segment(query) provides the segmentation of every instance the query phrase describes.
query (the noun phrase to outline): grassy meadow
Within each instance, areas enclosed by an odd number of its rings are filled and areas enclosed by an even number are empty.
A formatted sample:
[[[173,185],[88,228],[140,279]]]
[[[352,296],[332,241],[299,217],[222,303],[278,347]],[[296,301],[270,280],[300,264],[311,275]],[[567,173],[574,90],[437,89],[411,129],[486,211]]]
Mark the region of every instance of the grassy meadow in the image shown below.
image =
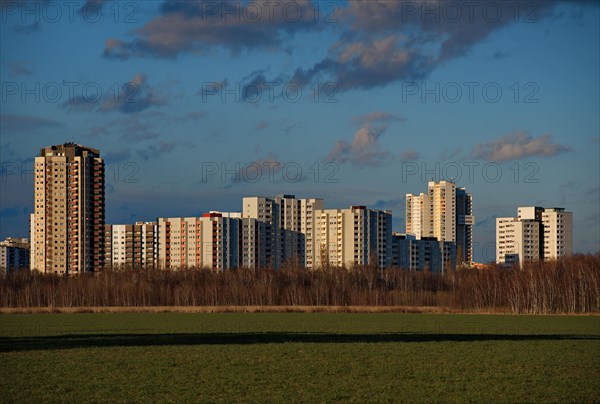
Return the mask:
[[[345,313],[91,313],[84,314],[0,314],[0,402],[18,402],[133,401],[302,402],[325,401],[455,401],[600,402],[600,316],[538,316],[449,314]]]

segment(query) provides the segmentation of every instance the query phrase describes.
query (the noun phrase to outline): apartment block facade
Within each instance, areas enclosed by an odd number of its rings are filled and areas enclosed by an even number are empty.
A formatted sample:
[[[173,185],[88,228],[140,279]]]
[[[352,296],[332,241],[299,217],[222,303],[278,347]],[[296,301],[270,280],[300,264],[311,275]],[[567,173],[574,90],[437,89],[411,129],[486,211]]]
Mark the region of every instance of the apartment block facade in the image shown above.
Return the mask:
[[[414,235],[397,233],[395,231],[392,235],[392,266],[399,268],[411,270],[429,270],[433,272],[439,272],[443,273],[449,270],[454,270],[456,266],[457,255],[455,242],[439,241],[434,237],[424,237],[417,239]]]
[[[368,209],[364,206],[352,206],[348,209],[324,209],[315,211],[314,235],[315,262],[313,267],[321,267],[326,264],[338,267],[356,265],[376,264],[379,269],[383,269],[391,265],[392,253],[392,223],[391,212],[387,211]]]
[[[104,163],[98,150],[73,143],[66,143],[61,145],[49,146],[41,149],[40,156],[35,158],[34,167],[34,212],[30,217],[31,259],[30,265],[32,269],[47,273],[66,274],[76,274],[101,270],[104,266],[104,217],[105,211],[104,188]]]
[[[255,219],[264,223],[265,260],[268,267],[279,268],[284,263],[291,260],[296,260],[298,264],[308,267],[312,267],[315,259],[314,238],[314,219],[315,211],[323,208],[323,200],[315,198],[298,199],[293,195],[279,195],[274,198],[262,197],[244,197],[242,202],[243,206],[242,213],[243,218]]]
[[[533,206],[529,207],[519,207],[517,217],[496,218],[496,262],[500,264],[509,265],[517,263],[521,265],[526,261],[530,261],[555,259],[572,253],[572,212],[567,212],[562,208],[547,208]]]
[[[0,243],[0,273],[7,273],[22,269],[29,269],[30,265],[30,243],[28,238],[13,238],[9,237]]]
[[[465,188],[457,188],[454,182],[442,180],[438,182],[432,181],[428,182],[428,190],[427,194],[422,193],[418,195],[412,194],[406,194],[406,233],[414,235],[418,239],[435,237],[439,241],[454,242],[457,246],[458,258],[460,262],[469,264],[473,261],[472,252],[472,230],[475,220],[472,211],[472,195],[466,192]]]
[[[157,258],[157,222],[137,222],[134,224],[105,224],[105,267],[113,269],[124,268],[147,269],[154,269]]]
[[[496,218],[496,262],[508,265],[515,264],[521,265],[527,261],[539,260],[541,258],[540,241],[540,222],[532,219],[521,219],[513,217]]]

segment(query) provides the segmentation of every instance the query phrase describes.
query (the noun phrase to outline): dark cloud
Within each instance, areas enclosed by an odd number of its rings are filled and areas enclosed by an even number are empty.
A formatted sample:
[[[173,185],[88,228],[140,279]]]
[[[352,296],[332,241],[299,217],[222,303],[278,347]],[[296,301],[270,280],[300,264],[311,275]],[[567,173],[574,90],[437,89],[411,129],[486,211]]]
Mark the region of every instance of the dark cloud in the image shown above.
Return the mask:
[[[140,73],[135,75],[132,79],[121,86],[118,94],[111,93],[107,93],[99,99],[95,98],[87,98],[83,96],[75,96],[64,103],[62,106],[71,111],[78,110],[84,111],[115,112],[120,112],[124,114],[135,114],[154,106],[161,106],[166,104],[164,97],[158,96],[153,86],[147,84],[147,75]]]
[[[361,124],[360,128],[355,133],[351,142],[344,140],[338,140],[325,160],[341,163],[349,163],[355,166],[378,166],[387,160],[390,155],[388,151],[381,150],[379,143],[379,138],[385,133],[392,121],[401,121],[402,117],[390,113],[377,111],[367,115],[356,117],[355,121]]]
[[[406,196],[401,196],[401,197],[384,200],[378,200],[371,206],[375,209],[386,210],[390,210],[398,212],[405,210]],[[393,217],[395,219],[400,216],[397,214]]]
[[[201,53],[213,47],[224,47],[235,53],[250,49],[280,49],[285,41],[296,32],[316,28],[320,22],[315,21],[315,6],[310,0],[287,0],[276,2],[254,2],[250,5],[242,2],[220,1],[201,1],[187,2],[176,0],[167,0],[160,6],[160,15],[135,31],[136,38],[128,42],[112,38],[107,40],[103,54],[106,58],[123,60],[133,57],[148,56],[162,58],[174,58],[185,52]]]
[[[210,96],[216,95],[221,93],[223,89],[227,88],[228,80],[226,79],[222,80],[223,81],[204,82],[201,88],[197,91],[196,95],[202,96],[202,100],[206,100]]]
[[[195,122],[205,117],[206,116],[206,112],[202,111],[194,111],[186,114],[181,118],[184,120],[190,120]]]
[[[400,153],[400,159],[403,161],[412,161],[417,160],[420,156],[420,155],[417,151],[410,149],[412,150],[406,150]]]
[[[13,132],[29,132],[37,130],[64,128],[64,123],[56,120],[45,118],[28,115],[5,114],[1,113],[0,116],[0,127],[4,133]]]
[[[31,76],[33,73],[30,67],[28,67],[32,64],[29,62],[7,62],[6,64],[9,70],[10,75],[15,76]]]
[[[527,157],[549,157],[570,151],[572,147],[553,143],[552,144],[550,135],[542,135],[537,138],[526,132],[519,132],[507,135],[491,141],[475,145],[472,150],[471,156],[478,159],[501,162],[502,161],[518,160]]]
[[[305,70],[301,68],[296,70],[290,81],[301,86],[306,86],[312,83],[334,83],[337,90],[344,91],[355,89],[365,89],[382,86],[401,79],[418,80],[426,76],[433,68],[431,60],[420,54],[417,49],[406,43],[405,39],[400,34],[393,34],[382,38],[374,37],[352,41],[340,41],[332,46],[327,57]]]
[[[167,142],[161,140],[156,143],[148,145],[145,149],[140,149],[136,151],[138,155],[144,160],[156,159],[157,158],[172,151],[176,147],[176,142]]]

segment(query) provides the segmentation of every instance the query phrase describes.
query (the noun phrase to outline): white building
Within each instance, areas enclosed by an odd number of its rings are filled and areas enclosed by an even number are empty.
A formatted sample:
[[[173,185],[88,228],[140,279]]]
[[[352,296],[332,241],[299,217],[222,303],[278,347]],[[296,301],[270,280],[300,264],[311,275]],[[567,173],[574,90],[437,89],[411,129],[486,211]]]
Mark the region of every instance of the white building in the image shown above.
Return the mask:
[[[545,208],[542,214],[542,220],[544,232],[543,243],[544,259],[555,259],[562,256],[572,254],[573,249],[572,232],[572,212],[565,212],[563,208]]]
[[[297,259],[298,263],[307,267],[312,267],[315,259],[313,227],[315,210],[323,208],[323,200],[315,198],[303,199],[296,199],[294,195],[279,195],[275,198],[259,197],[243,197],[242,217],[255,219],[264,223],[266,265],[277,269],[287,260]]]
[[[385,211],[368,209],[364,206],[352,206],[348,209],[325,209],[315,211],[315,268],[324,265],[327,260],[330,265],[336,266],[367,265],[374,259],[378,268],[382,269],[391,265],[392,253],[392,220],[390,211]]]
[[[415,235],[417,239],[434,237],[439,241],[456,242],[458,260],[467,263],[472,263],[472,228],[475,222],[472,212],[472,195],[466,192],[465,188],[457,188],[454,182],[443,180],[438,182],[432,181],[428,182],[428,194],[406,194],[406,233]]]
[[[540,222],[532,219],[521,219],[513,217],[496,218],[496,262],[508,265],[515,263],[522,265],[524,262],[538,260],[541,258],[540,243]]]
[[[517,217],[497,218],[496,223],[496,263],[508,265],[514,263],[522,264],[526,261],[530,261],[542,259],[555,259],[562,256],[572,254],[572,212],[565,212],[563,208],[547,208],[532,206],[534,207],[519,207]]]

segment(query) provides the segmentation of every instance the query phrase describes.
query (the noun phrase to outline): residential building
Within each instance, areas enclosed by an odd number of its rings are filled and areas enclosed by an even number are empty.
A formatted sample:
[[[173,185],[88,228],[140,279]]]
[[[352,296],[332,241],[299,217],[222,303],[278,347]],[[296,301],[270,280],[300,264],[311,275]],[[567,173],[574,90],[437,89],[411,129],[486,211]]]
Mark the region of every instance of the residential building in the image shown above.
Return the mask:
[[[105,224],[105,267],[114,269],[121,268],[150,269],[154,269],[156,260],[157,250],[157,222],[137,222],[134,224]]]
[[[572,254],[573,250],[572,231],[572,212],[567,212],[562,208],[545,208],[542,214],[542,221],[544,234],[543,237],[543,255],[544,259],[555,259],[563,256]]]
[[[30,244],[28,238],[13,238],[9,237],[0,243],[0,273],[7,273],[22,269],[29,269],[30,265]]]
[[[513,217],[496,218],[496,262],[507,265],[516,264],[522,265],[526,261],[540,260],[540,222],[532,219],[521,219]]]
[[[457,253],[457,262],[471,264],[473,263],[473,251],[472,247],[473,243],[473,226],[475,222],[472,207],[472,194],[466,192],[466,188],[462,187],[460,188],[456,188],[456,238],[455,238]]]
[[[496,263],[508,265],[515,263],[522,264],[527,261],[555,259],[572,253],[572,212],[567,212],[562,208],[546,208],[535,206],[529,207],[519,207],[517,217],[497,218],[496,223]]]
[[[166,269],[199,268],[205,267],[217,270],[222,270],[237,267],[239,263],[239,225],[240,219],[232,218],[224,218],[218,213],[205,213],[202,217],[158,218],[158,256],[159,268]]]
[[[279,268],[285,262],[295,259],[298,264],[311,268],[315,259],[314,234],[314,211],[323,208],[323,200],[314,198],[302,199],[296,199],[294,195],[278,195],[274,198],[260,197],[243,197],[242,217],[255,219],[264,223],[266,265],[273,268]]]
[[[392,266],[404,269],[413,270],[429,270],[433,272],[439,272],[443,273],[456,268],[456,243],[447,241],[439,241],[433,237],[422,237],[418,240],[414,235],[408,234],[403,234],[394,232],[392,235]]]
[[[466,188],[457,188],[454,182],[443,180],[438,182],[432,181],[428,182],[428,194],[406,194],[406,232],[414,235],[418,239],[435,237],[437,241],[456,242],[459,262],[469,264],[473,261],[472,242],[472,230],[475,220],[472,211],[472,195],[466,192]]]
[[[35,158],[34,167],[34,212],[30,218],[31,251],[31,268],[45,273],[68,274],[76,274],[100,270],[104,265],[104,212],[105,208],[104,191],[104,163],[98,150],[73,143],[50,146],[41,149],[40,156]]]
[[[324,209],[315,211],[314,233],[315,257],[315,267],[319,267],[327,264],[339,267],[355,265],[375,264],[380,270],[391,266],[392,250],[392,243],[391,236],[392,220],[390,211],[385,211],[368,209],[364,206],[352,206],[348,209]]]
[[[406,233],[413,234],[418,239],[425,237],[430,234],[432,234],[431,223],[431,218],[430,214],[432,210],[430,204],[430,199],[428,194],[420,193],[419,195],[407,194],[406,197]]]

